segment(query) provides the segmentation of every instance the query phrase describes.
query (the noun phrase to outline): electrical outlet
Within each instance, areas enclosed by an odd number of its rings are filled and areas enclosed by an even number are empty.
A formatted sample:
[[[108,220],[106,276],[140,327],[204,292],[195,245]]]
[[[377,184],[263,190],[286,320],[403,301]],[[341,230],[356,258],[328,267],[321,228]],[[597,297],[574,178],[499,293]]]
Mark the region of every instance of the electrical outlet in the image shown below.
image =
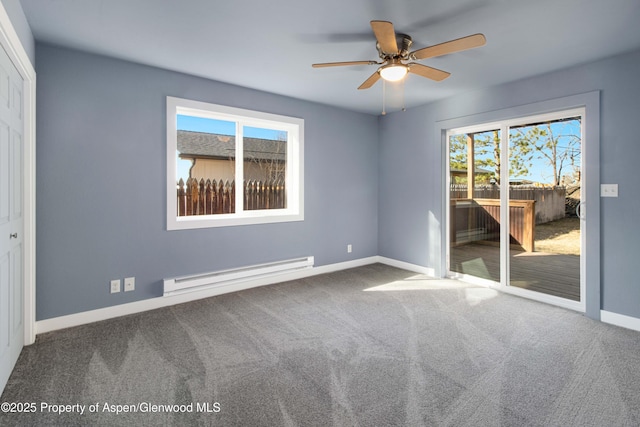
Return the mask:
[[[352,251],[352,246],[353,245],[349,244],[347,246],[347,253],[351,253]]]
[[[618,184],[601,184],[601,197],[618,197]]]
[[[124,279],[124,290],[125,292],[134,291],[135,289],[135,277],[128,277]]]
[[[110,293],[119,293],[121,290],[121,280],[119,279],[115,279],[117,280],[111,280],[110,283]]]

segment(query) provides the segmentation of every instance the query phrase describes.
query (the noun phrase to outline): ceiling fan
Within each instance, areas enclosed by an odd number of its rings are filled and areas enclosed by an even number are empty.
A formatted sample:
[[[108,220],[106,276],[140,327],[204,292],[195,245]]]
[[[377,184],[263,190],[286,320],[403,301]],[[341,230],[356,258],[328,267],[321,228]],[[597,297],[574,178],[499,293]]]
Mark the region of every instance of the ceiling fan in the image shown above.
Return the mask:
[[[370,23],[377,41],[376,47],[381,61],[354,61],[311,64],[313,68],[340,66],[367,65],[381,65],[373,74],[360,85],[357,89],[367,89],[374,85],[380,78],[389,81],[400,81],[409,73],[428,78],[436,81],[440,81],[450,76],[450,73],[414,62],[406,62],[436,57],[482,46],[486,43],[485,35],[481,34],[475,34],[428,47],[423,48],[410,52],[409,49],[413,42],[409,35],[396,33],[391,22],[374,20]]]

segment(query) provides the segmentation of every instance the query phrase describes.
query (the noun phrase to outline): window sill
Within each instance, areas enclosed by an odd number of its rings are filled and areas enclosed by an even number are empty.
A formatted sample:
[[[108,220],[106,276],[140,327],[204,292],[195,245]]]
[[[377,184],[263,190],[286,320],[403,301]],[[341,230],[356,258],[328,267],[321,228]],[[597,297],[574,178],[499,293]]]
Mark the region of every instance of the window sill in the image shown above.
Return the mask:
[[[303,221],[305,216],[301,213],[289,213],[280,209],[279,211],[266,213],[263,211],[249,211],[242,214],[229,214],[177,217],[169,220],[167,226],[167,230],[178,230],[235,226],[264,224]]]

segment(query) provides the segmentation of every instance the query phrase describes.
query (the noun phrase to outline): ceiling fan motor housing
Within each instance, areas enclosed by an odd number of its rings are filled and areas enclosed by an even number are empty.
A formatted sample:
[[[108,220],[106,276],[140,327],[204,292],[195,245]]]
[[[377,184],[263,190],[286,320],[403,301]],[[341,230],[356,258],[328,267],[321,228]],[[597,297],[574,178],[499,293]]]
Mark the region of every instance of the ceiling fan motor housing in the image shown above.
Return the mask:
[[[398,47],[398,51],[394,53],[387,53],[382,50],[379,42],[376,42],[376,48],[379,54],[379,57],[384,60],[388,60],[393,58],[408,59],[409,55],[409,49],[413,42],[411,36],[405,34],[397,33],[396,36],[396,43]]]
[[[398,43],[399,47],[399,56],[403,59],[407,59],[409,55],[409,49],[413,42],[412,43],[412,39],[409,35],[403,34],[398,34],[398,36],[400,43]]]

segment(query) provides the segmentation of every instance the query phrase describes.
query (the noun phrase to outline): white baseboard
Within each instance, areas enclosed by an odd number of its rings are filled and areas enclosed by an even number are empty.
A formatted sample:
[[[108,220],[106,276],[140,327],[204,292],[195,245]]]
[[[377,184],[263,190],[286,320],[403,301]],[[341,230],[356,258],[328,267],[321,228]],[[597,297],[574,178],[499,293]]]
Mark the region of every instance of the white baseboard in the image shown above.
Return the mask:
[[[224,294],[262,286],[334,272],[376,263],[380,263],[426,275],[436,278],[434,269],[380,256],[373,256],[354,260],[315,267],[266,278],[248,280],[241,283],[235,283],[227,286],[181,294],[154,298],[83,312],[37,321],[35,325],[36,334],[44,333],[76,326],[138,313]],[[601,321],[606,323],[630,329],[640,331],[640,319],[607,311],[601,309]]]
[[[637,331],[640,331],[640,319],[633,317],[612,312],[601,310],[600,314],[600,318],[602,322],[607,323],[618,326]]]
[[[427,275],[436,278],[435,269],[421,266],[389,258],[378,256],[376,262],[382,263],[387,265],[406,270]]]
[[[98,309],[37,321],[35,326],[36,334],[40,334],[53,331],[123,316],[188,302],[210,297],[252,288],[328,273],[380,262],[387,263],[376,256],[350,261],[326,265],[282,274],[265,278],[254,279],[215,288],[175,295],[164,296]]]

